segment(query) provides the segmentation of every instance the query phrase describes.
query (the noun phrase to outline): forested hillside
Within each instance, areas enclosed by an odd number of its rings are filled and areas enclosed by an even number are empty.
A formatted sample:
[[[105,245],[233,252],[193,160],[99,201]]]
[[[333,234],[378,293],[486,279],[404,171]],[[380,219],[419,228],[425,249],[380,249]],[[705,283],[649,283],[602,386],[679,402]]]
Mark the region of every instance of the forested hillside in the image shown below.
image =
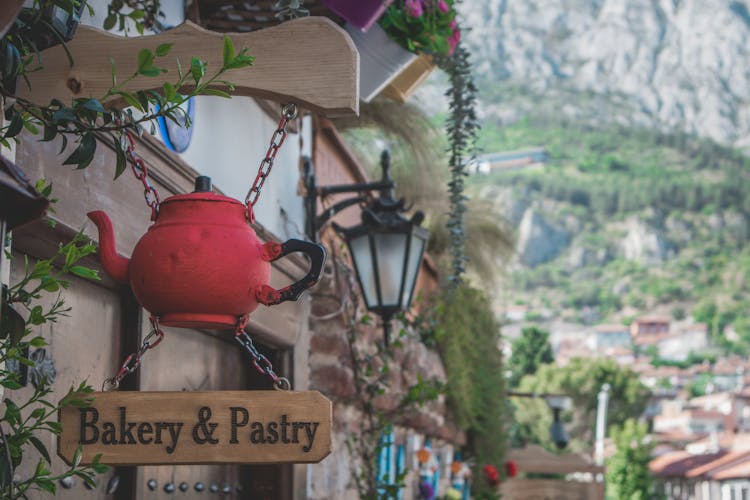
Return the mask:
[[[541,145],[550,156],[546,165],[471,177],[469,184],[474,194],[491,200],[498,215],[508,218],[516,230],[518,256],[503,287],[514,292],[508,302],[528,305],[527,319],[560,319],[590,324],[607,320],[626,321],[636,315],[652,312],[666,313],[679,320],[692,315],[696,321],[707,322],[716,343],[726,348],[745,350],[750,344],[750,323],[744,306],[750,294],[750,250],[746,246],[750,233],[750,160],[735,150],[682,134],[670,134],[613,126],[596,128],[545,119],[524,118],[506,127],[486,120],[480,145],[485,152],[506,151]],[[731,325],[739,337],[729,334],[730,343],[722,332]]]

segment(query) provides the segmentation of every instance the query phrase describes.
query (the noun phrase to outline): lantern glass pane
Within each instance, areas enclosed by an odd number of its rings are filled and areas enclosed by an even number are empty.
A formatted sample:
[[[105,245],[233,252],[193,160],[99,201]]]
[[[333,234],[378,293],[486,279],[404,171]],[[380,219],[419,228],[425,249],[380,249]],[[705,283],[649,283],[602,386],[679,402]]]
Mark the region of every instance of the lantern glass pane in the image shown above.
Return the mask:
[[[360,282],[365,300],[368,308],[376,307],[378,303],[371,250],[370,249],[369,238],[367,234],[351,239],[349,243],[352,256]]]
[[[382,305],[386,307],[396,307],[400,306],[400,299],[399,294],[401,290],[401,284],[404,274],[404,263],[407,239],[408,235],[404,233],[388,234],[383,233],[374,235],[379,275]]]
[[[404,311],[408,310],[409,305],[409,301],[411,297],[413,288],[415,287],[416,281],[419,271],[425,240],[419,237],[415,234],[411,235],[410,253],[408,257],[407,267],[405,277],[405,284],[401,300],[401,307]]]

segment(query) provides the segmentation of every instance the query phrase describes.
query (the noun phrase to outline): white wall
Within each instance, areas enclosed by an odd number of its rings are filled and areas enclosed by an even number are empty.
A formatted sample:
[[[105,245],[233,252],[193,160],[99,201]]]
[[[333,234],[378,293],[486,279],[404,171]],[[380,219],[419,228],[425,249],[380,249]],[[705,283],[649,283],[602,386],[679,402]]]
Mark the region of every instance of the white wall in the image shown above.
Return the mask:
[[[216,97],[200,97],[196,100],[194,128],[192,141],[187,149],[181,156],[196,170],[211,177],[215,185],[227,195],[243,201],[257,174],[259,165],[265,154],[271,137],[278,125],[278,119],[269,117],[251,98],[237,97],[227,99]],[[304,233],[304,206],[302,197],[298,195],[300,144],[300,135],[290,134],[280,150],[271,173],[264,185],[255,210],[256,220],[279,238],[301,237]]]

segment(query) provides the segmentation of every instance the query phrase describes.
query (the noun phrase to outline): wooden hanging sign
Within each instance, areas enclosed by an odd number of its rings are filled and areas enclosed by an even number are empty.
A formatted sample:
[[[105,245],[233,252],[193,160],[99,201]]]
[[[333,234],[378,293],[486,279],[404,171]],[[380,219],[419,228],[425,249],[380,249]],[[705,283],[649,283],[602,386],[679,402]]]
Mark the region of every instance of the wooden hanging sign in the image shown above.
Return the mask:
[[[312,16],[285,22],[277,26],[247,33],[228,33],[236,48],[248,47],[248,54],[256,57],[253,66],[228,72],[225,77],[235,85],[234,94],[297,104],[304,108],[329,116],[358,114],[359,94],[359,54],[349,35],[340,27],[327,18]],[[74,38],[65,47],[58,45],[42,52],[44,70],[27,73],[28,85],[19,78],[17,95],[39,105],[47,105],[53,96],[66,102],[73,98],[93,97],[101,98],[112,85],[111,67],[113,63],[121,80],[137,70],[137,55],[141,49],[155,50],[157,46],[167,43],[174,45],[168,56],[157,64],[169,71],[161,78],[139,77],[127,83],[125,89],[130,91],[147,90],[161,91],[163,82],[177,80],[177,58],[184,68],[189,68],[191,59],[197,57],[206,62],[210,73],[221,68],[224,34],[208,31],[187,20],[182,25],[156,35],[123,37],[89,26],[80,26]],[[104,104],[125,105],[114,96]],[[75,64],[70,65],[66,52],[71,54]],[[216,89],[227,90],[223,85],[217,84]]]
[[[82,464],[91,463],[95,455],[102,454],[101,463],[112,465],[134,465],[300,463],[318,463],[331,452],[332,403],[317,391],[300,392],[286,391],[207,391],[203,392],[97,392],[92,394],[93,404],[83,408],[68,406],[59,412],[62,431],[58,441],[58,455],[70,465],[78,446],[82,448]]]

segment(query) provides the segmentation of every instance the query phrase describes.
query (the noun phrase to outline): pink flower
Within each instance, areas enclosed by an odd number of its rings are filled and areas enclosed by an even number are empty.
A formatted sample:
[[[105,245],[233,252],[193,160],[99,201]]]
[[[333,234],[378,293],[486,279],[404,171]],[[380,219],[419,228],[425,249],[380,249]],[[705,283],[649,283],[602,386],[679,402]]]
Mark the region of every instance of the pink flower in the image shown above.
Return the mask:
[[[423,13],[423,9],[422,4],[420,0],[405,0],[405,9],[408,15],[412,17],[417,18],[421,17]]]
[[[449,5],[443,0],[439,0],[437,3],[437,7],[440,11],[444,13],[449,13],[450,9]]]
[[[461,35],[460,31],[455,27],[451,35],[448,39],[449,47],[449,55],[452,55],[454,52],[456,47],[461,39]]]
[[[449,27],[455,31],[458,27],[457,23],[455,19],[454,19],[450,21]]]

